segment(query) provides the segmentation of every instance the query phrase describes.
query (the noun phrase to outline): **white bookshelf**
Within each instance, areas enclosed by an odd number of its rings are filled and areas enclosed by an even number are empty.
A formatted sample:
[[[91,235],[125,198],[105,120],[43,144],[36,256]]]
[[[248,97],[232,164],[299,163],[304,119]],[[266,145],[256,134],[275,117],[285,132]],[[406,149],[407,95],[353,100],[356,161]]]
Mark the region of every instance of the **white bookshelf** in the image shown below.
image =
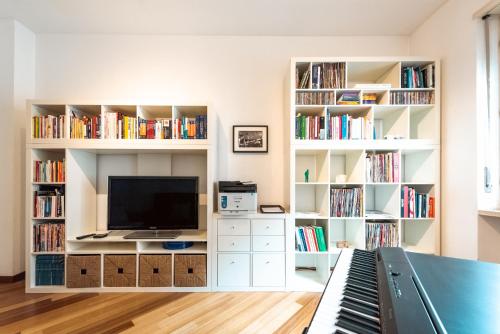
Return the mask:
[[[290,214],[291,230],[298,226],[314,225],[323,227],[328,250],[324,252],[301,252],[295,249],[290,271],[296,273],[289,288],[295,290],[321,291],[341,250],[336,245],[336,241],[347,241],[351,248],[366,249],[366,238],[367,210],[377,210],[387,214],[398,229],[398,245],[409,251],[435,254],[440,255],[440,67],[438,59],[408,58],[357,58],[306,57],[291,59],[289,108],[287,114],[289,119],[290,165]],[[325,138],[315,139],[295,139],[296,118],[299,113],[306,116],[349,115],[355,117],[364,116],[369,122],[370,133],[363,139],[342,140]],[[366,178],[366,153],[388,151],[400,154],[400,173],[398,182],[388,183],[369,183]],[[321,88],[313,89],[311,77],[304,88],[296,88],[296,69],[299,69],[299,81],[304,73],[314,65],[322,63],[345,63],[345,80],[343,88]],[[330,217],[330,191],[332,187],[361,188],[363,197],[360,217]],[[433,218],[404,218],[401,214],[401,189],[405,186],[413,186],[418,192],[427,193],[435,198],[435,214]],[[401,70],[405,66],[423,66],[429,64],[435,65],[435,84],[433,88],[402,88]],[[427,92],[434,95],[430,104],[391,104],[391,92]],[[376,104],[363,104],[362,98],[359,105],[338,105],[338,98],[347,91],[354,91],[362,97],[365,92],[376,94]],[[296,98],[297,93],[326,93],[334,94],[334,100],[328,100],[328,104],[299,104],[300,100]],[[391,87],[362,89],[355,88],[355,84],[385,84]],[[296,245],[294,233],[290,233],[289,242]],[[305,181],[304,172],[309,169],[309,182]],[[338,180],[337,175],[345,175],[345,180]]]
[[[32,129],[32,117],[42,115],[65,116],[64,136],[60,138],[33,138],[30,130],[27,134],[26,173],[27,177],[26,188],[26,284],[26,292],[84,292],[123,291],[209,291],[211,286],[211,249],[210,244],[213,206],[214,160],[216,147],[212,144],[216,136],[214,124],[215,120],[206,104],[194,104],[174,105],[161,103],[146,104],[94,101],[77,102],[32,100],[28,102],[27,129]],[[126,232],[114,231],[105,239],[93,239],[75,240],[78,235],[107,231],[107,177],[111,175],[150,176],[199,176],[199,230],[183,232],[175,241],[193,241],[195,246],[184,250],[166,250],[162,246],[163,239],[129,240],[123,238]],[[172,254],[172,265],[177,254],[204,254],[207,260],[207,287],[173,287],[151,288],[139,287],[137,278],[137,287],[117,288],[102,287],[103,279],[99,288],[70,289],[63,285],[35,285],[36,257],[40,255],[63,255],[66,261],[68,255],[101,255],[101,266],[105,254],[134,254],[139,269],[139,257],[143,254]],[[188,117],[207,116],[207,139],[118,139],[112,138],[80,139],[70,138],[70,117],[75,109],[79,115],[100,117],[109,112],[118,112],[131,117],[149,119],[174,119],[184,116]],[[65,217],[43,218],[35,217],[33,211],[33,192],[41,187],[63,187],[65,191]],[[58,252],[34,252],[33,229],[34,224],[53,221],[65,224],[65,250]],[[64,160],[65,164],[65,182],[33,182],[33,160]]]

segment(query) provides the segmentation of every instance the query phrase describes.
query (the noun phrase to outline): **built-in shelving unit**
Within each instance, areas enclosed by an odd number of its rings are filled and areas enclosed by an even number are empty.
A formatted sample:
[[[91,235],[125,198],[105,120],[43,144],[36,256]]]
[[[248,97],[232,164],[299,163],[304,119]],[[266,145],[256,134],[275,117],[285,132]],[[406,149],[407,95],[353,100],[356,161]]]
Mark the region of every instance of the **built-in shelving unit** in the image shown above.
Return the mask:
[[[392,225],[396,244],[408,250],[425,253],[440,254],[440,104],[439,61],[432,59],[410,58],[293,58],[291,62],[290,105],[289,113],[290,127],[290,220],[294,226],[319,226],[323,228],[327,250],[322,252],[299,251],[295,233],[290,233],[289,242],[295,244],[295,261],[291,261],[295,275],[290,288],[296,290],[322,290],[337,259],[343,245],[338,242],[346,242],[348,247],[366,249],[372,228],[384,224],[383,229]],[[332,189],[349,189],[358,188],[361,194],[359,215],[339,216],[332,211]],[[407,217],[403,207],[406,187],[415,189],[415,193],[427,195],[422,200],[433,197],[434,215]],[[390,180],[373,180],[369,178],[369,162],[366,158],[373,154],[389,154],[391,163],[397,164]],[[408,67],[415,70],[415,81],[410,81],[407,76]],[[352,127],[347,131],[337,124],[336,118]],[[341,71],[331,72],[332,65]]]
[[[211,222],[213,207],[214,159],[215,155],[213,117],[209,117],[209,108],[205,105],[187,105],[112,103],[69,103],[65,101],[29,101],[27,121],[27,145],[26,168],[27,177],[26,198],[26,246],[26,291],[31,292],[112,291],[209,291],[211,284],[211,259],[210,252]],[[186,250],[170,250],[163,248],[162,242],[167,240],[124,240],[125,231],[114,231],[104,239],[75,239],[79,235],[107,231],[107,179],[109,175],[166,176],[199,176],[199,231],[184,231],[176,241],[191,241],[195,244]],[[142,287],[139,282],[139,264],[141,255],[171,255],[172,276],[177,257],[184,255],[206,255],[206,284],[202,287],[177,286],[173,283],[167,287]],[[77,255],[97,256],[101,259],[100,286],[89,288],[67,288],[68,274],[65,269],[68,257]],[[105,288],[102,268],[106,255],[134,255],[136,259],[136,286]],[[65,196],[62,201],[64,210],[55,216],[43,217],[35,213],[34,196],[36,191],[52,191],[56,189]],[[62,231],[56,231],[54,236],[60,238],[62,243],[57,250],[36,250],[36,227],[40,224],[62,224]],[[155,136],[151,139],[140,137],[140,119],[150,120],[148,131],[155,123],[159,131],[165,119],[179,128],[184,127],[183,135],[174,135],[172,131],[165,136]],[[63,179],[39,180],[33,175],[37,172],[35,161],[60,161],[64,163]],[[54,274],[39,280],[37,276],[37,262],[40,256],[56,256],[60,263],[54,269]],[[77,134],[75,126],[82,126],[82,123],[71,122],[74,116],[89,126]],[[114,129],[108,130],[110,120],[123,122],[113,124]],[[55,124],[59,127],[57,136],[52,136]],[[127,139],[118,133],[125,134],[124,125],[127,124]],[[82,136],[82,131],[94,135],[88,137]],[[130,117],[126,124],[124,117]]]

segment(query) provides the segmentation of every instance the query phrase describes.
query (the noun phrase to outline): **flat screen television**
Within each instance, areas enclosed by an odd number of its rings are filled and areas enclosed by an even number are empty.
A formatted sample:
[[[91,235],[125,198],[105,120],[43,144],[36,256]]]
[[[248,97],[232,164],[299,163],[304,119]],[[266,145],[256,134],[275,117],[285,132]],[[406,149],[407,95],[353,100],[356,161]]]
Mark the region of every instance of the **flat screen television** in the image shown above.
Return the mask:
[[[170,177],[146,176],[109,176],[108,181],[108,230],[189,230],[198,229],[198,206],[199,202],[198,185],[198,177],[180,177],[174,176]]]

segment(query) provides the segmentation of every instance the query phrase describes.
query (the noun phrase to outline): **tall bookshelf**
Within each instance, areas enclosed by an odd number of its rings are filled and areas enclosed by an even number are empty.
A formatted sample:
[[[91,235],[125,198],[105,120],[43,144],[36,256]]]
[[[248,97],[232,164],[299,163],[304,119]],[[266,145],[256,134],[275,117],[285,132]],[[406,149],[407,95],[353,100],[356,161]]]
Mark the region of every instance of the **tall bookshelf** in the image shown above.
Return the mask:
[[[325,284],[340,252],[338,241],[345,241],[350,248],[367,249],[367,233],[379,224],[388,223],[395,227],[398,245],[409,251],[440,255],[440,68],[438,59],[407,58],[292,58],[290,72],[290,107],[288,111],[290,131],[290,212],[292,225],[289,230],[289,244],[295,245],[289,284],[291,289],[321,291]],[[405,187],[414,188],[417,192],[434,198],[434,217],[405,218],[401,208]],[[332,216],[331,189],[346,189],[357,188],[361,192],[360,215],[338,217],[335,212]],[[372,154],[388,154],[397,155],[399,167],[389,182],[373,182],[367,175],[368,162],[366,158]],[[328,251],[316,252],[299,251],[294,231],[296,226],[322,226]],[[350,115],[352,127],[344,138],[333,131],[328,135],[330,129],[335,128],[335,123],[328,122],[329,118],[338,116],[343,121],[342,115]],[[414,68],[421,82],[408,81],[408,68]],[[309,117],[309,123],[300,123],[303,117]],[[304,128],[308,126],[309,131],[305,135]],[[361,123],[354,125],[352,118]],[[424,70],[425,74],[418,74],[418,70]]]
[[[50,101],[34,100],[28,101],[27,130],[26,173],[26,291],[31,292],[90,292],[113,291],[209,291],[211,284],[211,219],[213,210],[214,152],[213,140],[216,136],[213,125],[214,120],[207,105],[184,105],[119,103],[93,102],[73,103],[66,101]],[[124,232],[115,231],[107,238],[76,240],[77,235],[107,231],[107,177],[111,175],[150,176],[199,176],[199,229],[195,231],[185,231],[176,241],[192,241],[194,246],[185,250],[167,250],[161,247],[164,240],[123,240]],[[173,275],[176,256],[187,254],[206,254],[206,287],[178,287],[173,283],[167,287],[140,287],[139,282],[139,256],[153,254],[163,255],[171,254]],[[68,288],[66,266],[69,255],[98,255],[101,261],[100,286],[91,288]],[[136,285],[131,287],[104,287],[103,282],[104,255],[132,255],[136,256]],[[185,122],[203,119],[204,124],[195,124],[182,135],[164,134],[145,139],[140,138],[140,119],[162,122]],[[40,217],[34,210],[34,191],[59,189],[64,195],[64,213],[56,216]],[[63,246],[51,251],[40,251],[35,246],[34,227],[42,223],[63,224]],[[62,282],[54,281],[58,284],[48,284],[46,280],[39,285],[36,270],[38,260],[47,255],[60,256],[62,271]],[[34,175],[36,171],[35,161],[64,161],[65,171],[62,180],[39,181]],[[92,138],[74,138],[75,125],[71,117],[96,121],[98,129],[89,128],[88,132]],[[105,118],[116,115],[129,117],[127,140],[115,132],[124,133],[124,122],[113,131],[104,131]],[[51,123],[44,127],[45,138],[40,138],[34,128],[37,124],[33,118],[38,116],[50,116],[42,121]],[[59,128],[56,135],[52,135],[56,124]]]

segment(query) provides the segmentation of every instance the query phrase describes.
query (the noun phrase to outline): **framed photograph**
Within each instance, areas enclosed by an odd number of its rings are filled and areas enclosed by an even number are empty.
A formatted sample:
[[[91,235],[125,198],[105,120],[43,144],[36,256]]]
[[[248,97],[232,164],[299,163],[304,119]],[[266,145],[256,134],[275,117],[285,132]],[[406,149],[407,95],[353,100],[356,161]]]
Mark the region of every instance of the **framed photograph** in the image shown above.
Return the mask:
[[[233,128],[233,153],[268,153],[268,125],[234,125]]]

